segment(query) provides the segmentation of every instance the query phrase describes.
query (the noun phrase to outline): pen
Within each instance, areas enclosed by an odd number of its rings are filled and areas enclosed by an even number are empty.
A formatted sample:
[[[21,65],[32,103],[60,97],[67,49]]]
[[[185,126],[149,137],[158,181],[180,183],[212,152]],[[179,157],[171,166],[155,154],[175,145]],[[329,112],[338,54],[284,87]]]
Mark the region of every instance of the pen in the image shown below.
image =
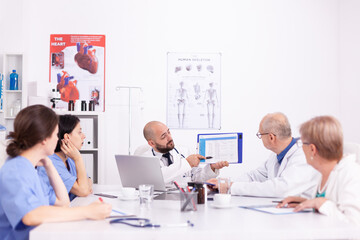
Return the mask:
[[[195,185],[192,189],[191,191],[188,185],[187,188],[188,192],[192,193],[193,192],[196,190]],[[191,199],[193,206],[194,209],[197,210],[196,205],[194,199]]]
[[[299,204],[302,202],[295,201],[291,201],[293,202],[289,202],[288,204]],[[271,202],[275,203],[282,203],[282,201],[278,201],[275,200]]]
[[[125,213],[114,209],[112,209],[112,213],[113,212],[117,213],[121,215],[127,215]]]
[[[206,156],[208,157],[205,157],[205,159],[212,159],[214,157],[210,156]]]
[[[204,182],[204,184],[211,186],[217,186],[215,184],[207,182]]]
[[[186,192],[181,188],[180,187],[176,181],[174,181],[174,183],[177,189],[181,191],[182,193]]]
[[[106,194],[100,193],[96,193],[93,195],[95,195],[108,198],[117,198],[117,196]]]

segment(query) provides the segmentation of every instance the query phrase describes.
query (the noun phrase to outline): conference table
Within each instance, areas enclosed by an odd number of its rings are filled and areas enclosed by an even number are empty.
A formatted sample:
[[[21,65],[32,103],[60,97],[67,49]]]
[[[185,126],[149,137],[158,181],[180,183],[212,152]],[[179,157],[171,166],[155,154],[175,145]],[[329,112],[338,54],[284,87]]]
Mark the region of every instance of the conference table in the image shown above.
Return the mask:
[[[113,208],[141,217],[150,219],[152,223],[162,225],[158,228],[142,228],[118,224],[109,224],[113,218],[108,218],[104,220],[88,220],[58,223],[45,223],[37,227],[30,232],[30,240],[85,239],[89,240],[110,239],[164,239],[169,240],[182,239],[298,239],[360,239],[360,227],[353,224],[344,222],[313,212],[290,214],[271,214],[244,208],[238,206],[275,205],[274,198],[260,198],[254,197],[232,196],[230,208],[215,208],[213,201],[208,201],[204,204],[197,205],[197,211],[187,212],[180,212],[180,200],[154,200],[149,207],[141,207],[138,199],[127,201],[103,197],[104,201],[112,204]],[[116,194],[120,192],[120,186],[94,185],[94,193],[105,193]],[[71,203],[72,207],[86,205],[100,198],[93,194],[87,197],[77,197]],[[177,224],[184,225],[188,220],[195,226],[176,227]]]

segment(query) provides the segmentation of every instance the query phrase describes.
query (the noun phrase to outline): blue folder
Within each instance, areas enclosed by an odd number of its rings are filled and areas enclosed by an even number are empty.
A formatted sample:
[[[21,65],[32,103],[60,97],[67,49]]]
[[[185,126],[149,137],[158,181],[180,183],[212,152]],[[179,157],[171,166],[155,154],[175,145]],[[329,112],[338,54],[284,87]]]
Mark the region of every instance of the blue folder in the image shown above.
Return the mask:
[[[216,133],[202,134],[198,134],[197,137],[198,148],[199,150],[199,154],[205,156],[206,150],[206,142],[209,141],[226,140],[230,140],[237,139],[238,155],[238,162],[236,163],[242,163],[242,159],[243,141],[243,133],[238,133],[234,132],[232,133]],[[205,162],[205,159],[200,161]],[[205,136],[207,137],[205,138],[201,138]],[[230,135],[228,136],[223,136],[225,135]]]

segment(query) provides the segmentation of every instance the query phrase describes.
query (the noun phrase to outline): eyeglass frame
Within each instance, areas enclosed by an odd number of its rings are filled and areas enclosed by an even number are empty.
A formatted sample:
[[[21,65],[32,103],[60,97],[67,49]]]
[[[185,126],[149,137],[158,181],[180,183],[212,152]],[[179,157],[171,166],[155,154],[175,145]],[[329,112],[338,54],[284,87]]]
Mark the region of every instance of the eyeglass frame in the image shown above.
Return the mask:
[[[275,134],[270,132],[266,133],[262,133],[258,132],[257,134],[256,132],[256,136],[260,139],[262,139],[262,135],[274,134],[272,135],[277,136]]]
[[[298,147],[302,147],[304,145],[309,145],[313,143],[305,142],[301,141],[301,139],[298,139],[296,142],[296,143]]]

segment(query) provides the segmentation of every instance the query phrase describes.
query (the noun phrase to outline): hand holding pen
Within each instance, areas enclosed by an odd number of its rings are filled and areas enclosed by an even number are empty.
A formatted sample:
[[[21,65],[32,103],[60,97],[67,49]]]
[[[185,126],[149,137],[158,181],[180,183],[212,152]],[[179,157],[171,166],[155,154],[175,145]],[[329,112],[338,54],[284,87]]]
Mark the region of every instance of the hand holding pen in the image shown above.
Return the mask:
[[[109,204],[104,202],[102,198],[101,199],[100,197],[98,201],[95,201],[88,205],[87,206],[79,207],[77,208],[82,208],[86,209],[84,212],[87,219],[92,219],[94,220],[103,219],[110,216],[112,210],[112,206]]]
[[[284,208],[282,207],[289,208],[294,208],[303,202],[307,200],[307,199],[301,197],[291,196],[286,198],[281,201],[279,201],[278,205],[275,207],[280,208]]]
[[[218,189],[218,180],[215,178],[213,178],[208,180],[204,183],[206,184],[208,188],[214,191]]]

